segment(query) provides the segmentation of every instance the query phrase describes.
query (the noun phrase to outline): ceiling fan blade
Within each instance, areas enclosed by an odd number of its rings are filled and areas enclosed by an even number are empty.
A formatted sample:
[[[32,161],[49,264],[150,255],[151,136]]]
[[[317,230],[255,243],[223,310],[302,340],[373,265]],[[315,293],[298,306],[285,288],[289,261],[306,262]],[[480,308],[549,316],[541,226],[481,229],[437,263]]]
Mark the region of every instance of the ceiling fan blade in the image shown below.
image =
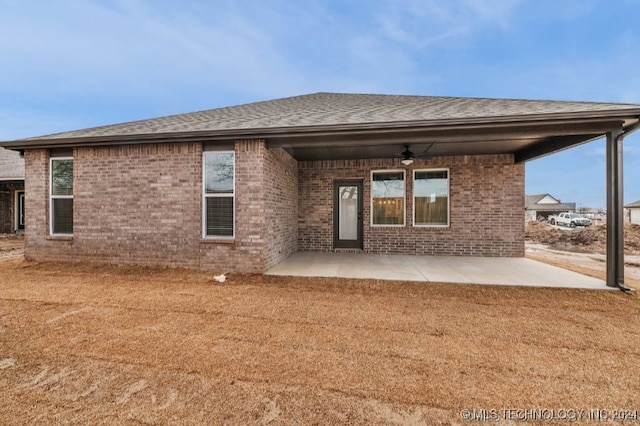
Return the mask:
[[[437,142],[433,142],[431,143],[430,143],[428,147],[424,150],[423,150],[422,154],[426,154],[436,143]]]
[[[420,154],[417,156],[421,158],[425,158],[429,157],[428,152],[436,143],[437,142],[432,142],[423,150],[421,154]]]

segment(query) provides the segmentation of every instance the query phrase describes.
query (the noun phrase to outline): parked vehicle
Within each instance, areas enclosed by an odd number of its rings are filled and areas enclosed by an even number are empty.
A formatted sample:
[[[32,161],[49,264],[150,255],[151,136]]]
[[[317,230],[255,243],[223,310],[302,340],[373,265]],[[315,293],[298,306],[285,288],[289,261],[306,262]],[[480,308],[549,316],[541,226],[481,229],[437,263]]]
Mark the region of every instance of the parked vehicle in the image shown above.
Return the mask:
[[[552,225],[559,225],[568,226],[572,228],[579,226],[589,226],[593,223],[591,220],[579,214],[575,213],[561,213],[557,215],[553,215],[549,217],[549,223]]]

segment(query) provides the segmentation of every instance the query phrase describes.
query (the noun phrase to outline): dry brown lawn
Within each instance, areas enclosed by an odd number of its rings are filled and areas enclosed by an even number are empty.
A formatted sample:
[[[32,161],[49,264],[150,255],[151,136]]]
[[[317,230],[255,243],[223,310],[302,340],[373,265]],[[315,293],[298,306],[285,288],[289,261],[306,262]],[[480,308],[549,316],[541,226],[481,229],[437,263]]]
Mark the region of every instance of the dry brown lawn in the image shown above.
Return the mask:
[[[466,424],[460,414],[462,409],[491,410],[516,409],[612,409],[640,410],[640,304],[638,296],[620,292],[334,279],[318,279],[231,275],[223,285],[212,280],[212,273],[177,270],[105,267],[28,262],[20,259],[0,261],[0,420],[4,424]]]
[[[24,237],[19,234],[0,234],[0,260],[11,258],[20,257],[24,255]]]

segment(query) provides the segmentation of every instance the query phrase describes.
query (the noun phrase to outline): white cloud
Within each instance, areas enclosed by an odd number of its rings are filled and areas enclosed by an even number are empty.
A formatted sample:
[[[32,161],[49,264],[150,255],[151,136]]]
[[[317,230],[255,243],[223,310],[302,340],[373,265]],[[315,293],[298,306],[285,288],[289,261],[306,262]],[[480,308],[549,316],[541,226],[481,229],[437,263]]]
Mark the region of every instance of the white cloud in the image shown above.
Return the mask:
[[[46,11],[38,12],[35,8],[17,11],[17,16],[8,14],[0,18],[3,33],[15,35],[11,40],[8,36],[0,38],[0,48],[6,53],[1,63],[16,83],[15,89],[38,94],[46,87],[48,93],[63,93],[69,90],[86,91],[100,93],[109,85],[121,90],[135,93],[162,92],[164,85],[217,87],[226,85],[258,91],[266,86],[267,75],[279,76],[287,62],[259,23],[245,20],[242,14],[224,8],[203,10],[201,16],[182,14],[178,10],[169,15],[155,9],[153,3],[134,1],[119,1],[116,7],[106,7],[97,2],[70,3],[58,2],[53,5],[53,17]],[[292,83],[295,81],[295,72],[283,78]],[[37,81],[37,76],[48,76],[47,81]]]
[[[473,0],[451,1],[444,2],[436,0],[412,0],[403,2],[388,2],[375,14],[381,26],[381,34],[387,38],[396,42],[413,45],[418,48],[423,48],[449,39],[458,36],[470,36],[476,31],[486,26],[497,26],[505,29],[509,27],[510,17],[520,0],[511,0],[498,2],[487,0]]]

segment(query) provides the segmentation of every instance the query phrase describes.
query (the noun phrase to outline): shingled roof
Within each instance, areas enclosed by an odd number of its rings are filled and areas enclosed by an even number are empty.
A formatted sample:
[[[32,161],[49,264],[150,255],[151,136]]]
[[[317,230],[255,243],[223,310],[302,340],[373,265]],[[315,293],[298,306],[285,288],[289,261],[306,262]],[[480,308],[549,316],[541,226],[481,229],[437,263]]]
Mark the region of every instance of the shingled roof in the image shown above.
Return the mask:
[[[549,194],[539,194],[535,195],[531,195],[525,196],[525,210],[542,211],[555,211],[559,212],[570,211],[574,211],[576,207],[575,203],[563,203],[559,201],[556,203],[547,203],[539,204],[537,203],[546,197],[550,197],[556,200],[555,198]]]
[[[481,119],[572,114],[584,114],[623,111],[632,109],[639,110],[640,105],[612,103],[550,101],[423,96],[317,93],[312,94],[156,118],[73,131],[32,138],[37,140],[56,139],[191,132],[212,132],[224,130],[266,129],[285,128],[301,128],[314,126],[372,125],[379,124]]]
[[[0,148],[0,181],[17,180],[24,180],[25,174],[24,159],[20,157],[18,152],[7,150],[3,148]]]
[[[417,153],[444,155],[515,153],[517,161],[524,161],[600,137],[614,128],[630,128],[640,122],[640,105],[631,104],[422,96],[317,93],[248,104],[73,131],[7,142],[5,146],[15,149],[66,147],[89,145],[170,142],[192,140],[212,143],[252,138],[264,138],[270,145],[283,147],[299,160],[354,158],[374,158],[398,154],[398,146],[411,144]]]

